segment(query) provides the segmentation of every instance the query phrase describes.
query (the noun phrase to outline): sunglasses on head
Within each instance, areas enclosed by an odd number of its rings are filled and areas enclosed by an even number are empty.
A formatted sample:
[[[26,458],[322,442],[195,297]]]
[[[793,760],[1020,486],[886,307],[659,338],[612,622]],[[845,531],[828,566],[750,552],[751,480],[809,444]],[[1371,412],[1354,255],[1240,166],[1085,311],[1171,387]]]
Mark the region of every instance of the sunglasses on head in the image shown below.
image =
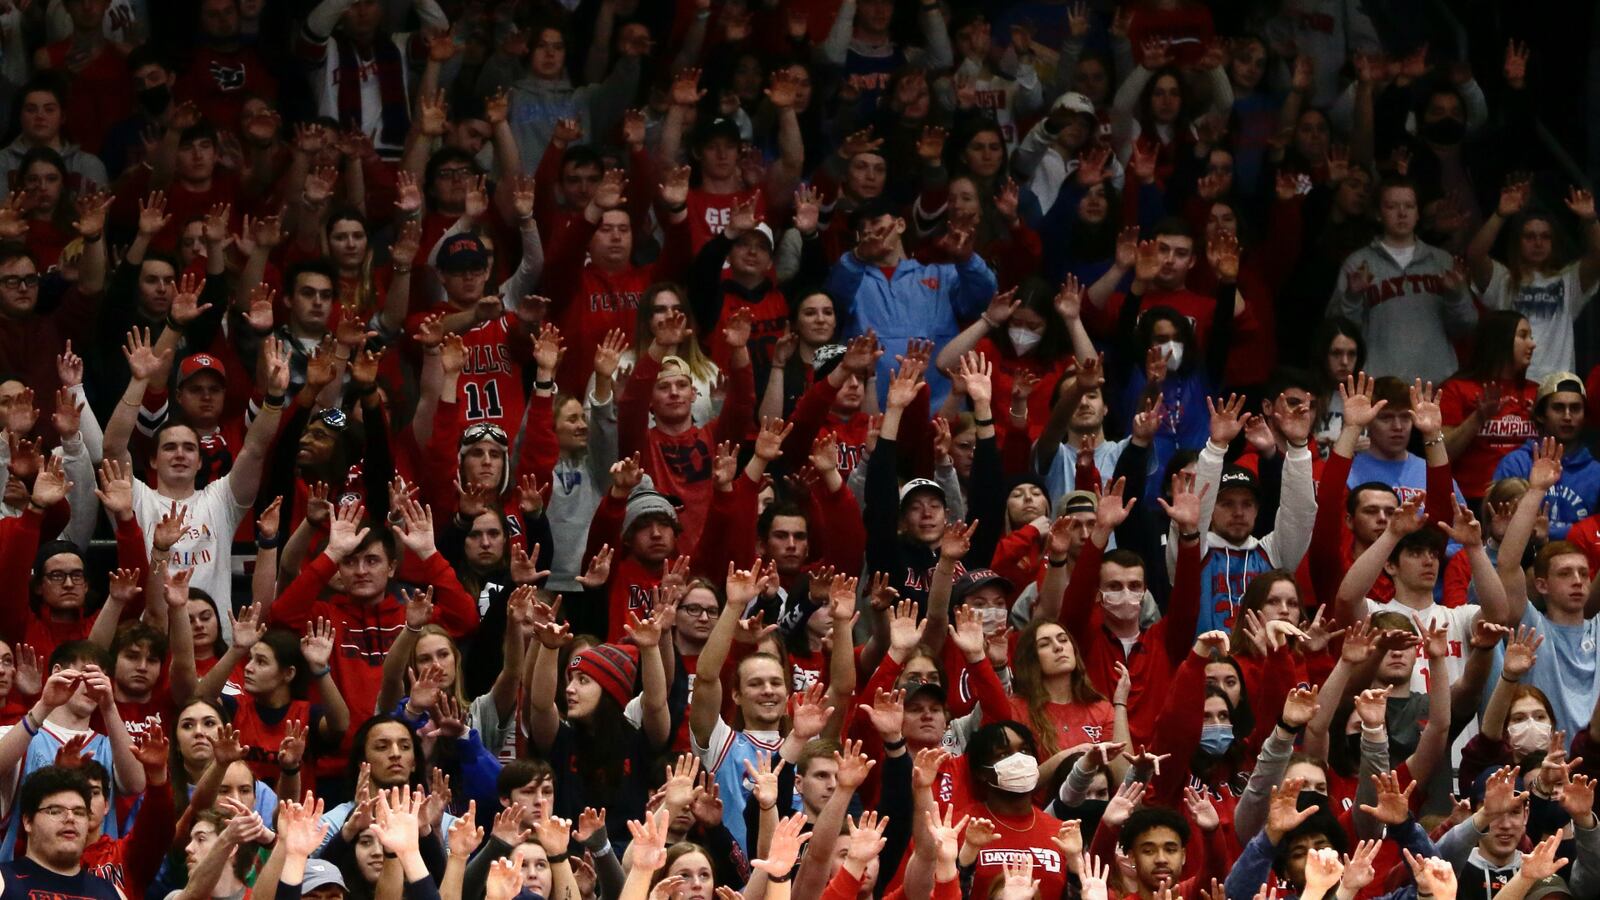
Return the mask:
[[[469,444],[484,440],[491,440],[504,446],[508,446],[509,442],[506,432],[499,426],[491,423],[477,423],[467,428],[463,434],[463,444]]]

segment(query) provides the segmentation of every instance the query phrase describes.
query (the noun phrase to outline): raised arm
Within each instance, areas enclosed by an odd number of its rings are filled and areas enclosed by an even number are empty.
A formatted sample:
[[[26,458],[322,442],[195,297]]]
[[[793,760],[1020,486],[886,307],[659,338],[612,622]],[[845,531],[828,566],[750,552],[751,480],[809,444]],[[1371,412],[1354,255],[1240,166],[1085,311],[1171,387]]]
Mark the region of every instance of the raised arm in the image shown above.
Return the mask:
[[[692,736],[697,746],[708,747],[720,713],[723,697],[721,670],[728,657],[735,632],[739,629],[741,619],[749,603],[772,586],[773,576],[756,570],[739,570],[729,563],[724,606],[696,662],[696,676],[690,700],[689,721]]]
[[[240,506],[247,507],[254,503],[260,484],[268,451],[277,432],[290,381],[288,350],[277,341],[271,339],[263,349],[267,362],[266,398],[246,434],[244,444],[227,477],[234,501]]]
[[[1521,621],[1529,598],[1523,559],[1547,492],[1560,480],[1562,465],[1560,444],[1552,438],[1546,438],[1535,453],[1528,478],[1530,486],[1519,501],[1497,553],[1497,571],[1504,591],[1506,604],[1503,622],[1513,625]],[[1597,590],[1591,587],[1591,604]],[[1478,575],[1474,569],[1475,586]]]
[[[1426,522],[1418,515],[1419,505],[1415,498],[1403,503],[1391,517],[1387,528],[1352,564],[1340,584],[1335,600],[1340,622],[1358,622],[1366,617],[1366,598],[1400,539],[1422,528]]]

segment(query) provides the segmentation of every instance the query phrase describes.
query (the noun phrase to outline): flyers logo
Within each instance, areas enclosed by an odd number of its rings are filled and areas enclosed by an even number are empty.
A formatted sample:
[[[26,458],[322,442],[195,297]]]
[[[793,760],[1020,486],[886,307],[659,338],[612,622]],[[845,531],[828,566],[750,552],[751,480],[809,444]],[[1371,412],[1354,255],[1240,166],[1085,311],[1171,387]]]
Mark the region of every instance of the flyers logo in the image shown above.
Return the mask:
[[[218,88],[224,91],[243,90],[246,80],[246,73],[243,65],[230,65],[213,60],[210,65],[209,70]]]

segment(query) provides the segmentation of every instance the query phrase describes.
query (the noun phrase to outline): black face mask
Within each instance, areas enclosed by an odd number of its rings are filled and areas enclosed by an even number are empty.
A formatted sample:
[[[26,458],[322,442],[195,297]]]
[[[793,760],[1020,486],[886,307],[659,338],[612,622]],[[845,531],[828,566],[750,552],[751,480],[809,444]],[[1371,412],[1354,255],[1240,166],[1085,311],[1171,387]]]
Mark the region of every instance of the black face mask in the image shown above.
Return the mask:
[[[1326,812],[1332,812],[1329,795],[1323,793],[1307,790],[1301,790],[1297,796],[1297,809],[1304,810],[1314,805]]]
[[[146,114],[152,117],[158,117],[164,114],[171,101],[171,91],[169,85],[163,84],[156,86],[139,90],[136,94],[137,101]]]
[[[1431,143],[1448,146],[1452,146],[1460,143],[1465,139],[1466,129],[1465,122],[1452,116],[1423,124],[1422,136]]]

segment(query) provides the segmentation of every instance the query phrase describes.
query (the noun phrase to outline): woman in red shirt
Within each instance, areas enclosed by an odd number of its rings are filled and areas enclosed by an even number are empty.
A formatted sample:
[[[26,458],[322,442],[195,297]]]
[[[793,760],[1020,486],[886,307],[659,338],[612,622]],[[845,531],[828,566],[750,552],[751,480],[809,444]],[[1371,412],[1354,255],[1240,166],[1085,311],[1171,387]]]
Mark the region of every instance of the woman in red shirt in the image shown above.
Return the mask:
[[[986,312],[942,348],[934,363],[942,370],[955,370],[964,354],[972,349],[983,354],[992,364],[994,397],[1011,397],[1017,379],[1032,382],[1027,398],[1029,440],[1037,439],[1049,417],[1055,385],[1072,364],[1073,343],[1065,321],[1055,306],[1057,291],[1044,280],[1036,277],[1027,279],[1019,288],[995,295]],[[1011,428],[1011,417],[997,417],[997,427]]]
[[[35,147],[24,155],[17,169],[17,186],[23,193],[22,210],[27,222],[26,243],[40,270],[45,271],[58,265],[64,248],[78,236],[72,224],[74,220],[74,204],[69,185],[66,164],[60,154],[48,147]]]
[[[1443,417],[1445,446],[1462,493],[1472,502],[1480,501],[1489,487],[1500,458],[1537,435],[1531,416],[1538,386],[1526,376],[1536,346],[1529,321],[1515,310],[1496,310],[1482,314],[1475,333],[1470,361],[1443,384],[1438,400]]]
[[[1079,745],[1115,740],[1129,744],[1125,706],[1117,717],[1111,704],[1092,684],[1080,663],[1082,658],[1073,637],[1056,622],[1035,620],[1022,631],[1016,642],[1012,664],[1013,692],[1009,698],[1014,718],[1030,724],[1042,755],[1041,780],[1049,781],[1056,767]]]

